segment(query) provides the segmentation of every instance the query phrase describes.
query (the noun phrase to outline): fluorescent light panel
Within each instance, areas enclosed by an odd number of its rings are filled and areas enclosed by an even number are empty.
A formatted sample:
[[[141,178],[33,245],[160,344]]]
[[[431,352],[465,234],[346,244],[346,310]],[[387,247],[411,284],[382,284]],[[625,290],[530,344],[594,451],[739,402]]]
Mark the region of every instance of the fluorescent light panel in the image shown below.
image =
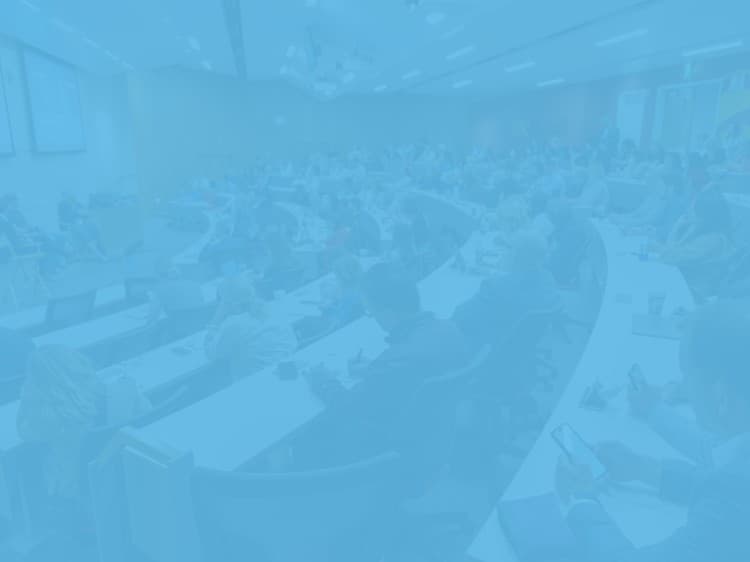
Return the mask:
[[[475,50],[475,45],[468,45],[461,48],[451,53],[446,56],[446,60],[451,61],[467,55]]]
[[[465,27],[466,26],[460,25],[444,33],[441,37],[443,40],[447,40],[452,38],[464,31]]]
[[[553,79],[541,82],[540,82],[536,85],[541,88],[546,87],[557,85],[564,83],[564,79],[560,78],[555,78],[557,79]]]
[[[505,72],[510,73],[518,72],[524,70],[532,68],[536,66],[536,62],[531,61],[520,63],[520,64],[510,66],[505,68]]]
[[[741,39],[733,42],[718,44],[690,50],[683,52],[683,57],[692,57],[709,54],[726,50],[743,47],[744,43]]]
[[[432,25],[436,25],[443,21],[446,17],[444,13],[438,12],[434,12],[427,15],[425,19],[428,24]]]
[[[51,23],[60,29],[66,32],[71,33],[75,32],[74,28],[66,22],[58,18],[51,18]]]
[[[644,36],[648,33],[648,29],[640,28],[627,33],[622,34],[599,41],[594,44],[598,47],[606,47],[618,44]]]
[[[28,8],[35,12],[41,12],[41,8],[32,2],[28,0],[21,0],[22,5],[23,4]]]

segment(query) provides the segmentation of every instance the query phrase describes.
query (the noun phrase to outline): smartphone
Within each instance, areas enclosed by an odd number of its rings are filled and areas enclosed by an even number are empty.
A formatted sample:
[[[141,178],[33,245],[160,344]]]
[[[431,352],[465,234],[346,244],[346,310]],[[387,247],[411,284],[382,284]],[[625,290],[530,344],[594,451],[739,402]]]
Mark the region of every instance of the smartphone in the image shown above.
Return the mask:
[[[569,424],[562,424],[551,432],[552,437],[567,456],[571,463],[587,467],[590,471],[594,479],[598,480],[606,475],[607,471],[605,467],[598,458],[593,450]]]
[[[646,381],[641,368],[639,364],[635,363],[630,369],[627,374],[630,381],[631,387],[636,391],[640,391],[644,389],[647,385]]]

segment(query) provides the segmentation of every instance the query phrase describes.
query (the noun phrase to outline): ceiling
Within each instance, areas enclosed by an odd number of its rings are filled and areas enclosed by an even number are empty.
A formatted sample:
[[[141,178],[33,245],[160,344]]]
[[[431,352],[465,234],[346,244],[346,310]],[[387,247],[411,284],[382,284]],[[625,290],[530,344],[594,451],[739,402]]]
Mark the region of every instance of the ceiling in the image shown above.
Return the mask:
[[[588,80],[614,74],[645,70],[750,49],[749,0],[460,0],[240,0],[247,75],[250,80],[283,79],[324,98],[354,93],[379,93],[410,91],[433,94],[487,95]],[[95,73],[108,74],[178,65],[207,72],[235,74],[235,59],[226,25],[223,0],[4,0],[0,6],[0,31]],[[705,49],[718,45],[728,47],[720,50]]]

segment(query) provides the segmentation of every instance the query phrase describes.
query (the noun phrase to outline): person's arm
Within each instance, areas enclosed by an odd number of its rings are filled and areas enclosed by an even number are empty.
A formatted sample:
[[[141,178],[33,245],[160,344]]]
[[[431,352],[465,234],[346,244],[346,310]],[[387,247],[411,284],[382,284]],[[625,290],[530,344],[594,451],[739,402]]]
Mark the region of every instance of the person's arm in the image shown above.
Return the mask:
[[[718,235],[703,235],[668,246],[662,254],[662,259],[666,262],[675,265],[685,265],[702,261],[720,256],[724,244],[722,238]]]
[[[700,430],[697,425],[679,414],[675,409],[659,402],[652,410],[646,420],[650,428],[680,453],[702,466],[710,466],[712,462],[711,453],[714,441],[710,434]]]
[[[165,312],[157,293],[154,291],[150,291],[147,293],[149,309],[147,320],[147,324],[154,324],[163,316]]]
[[[736,557],[747,546],[737,544],[741,533],[737,533],[738,521],[743,517],[741,501],[733,503],[730,498],[717,495],[708,499],[704,498],[699,505],[695,505],[685,525],[659,543],[642,548],[636,548],[627,538],[601,504],[597,502],[582,502],[572,507],[568,514],[568,525],[591,561],[625,562],[702,562],[710,560],[741,560],[742,556],[734,558],[728,555],[733,552]],[[670,486],[677,484],[690,489],[690,496],[695,488],[697,472],[685,466],[679,467],[663,468],[662,482]]]

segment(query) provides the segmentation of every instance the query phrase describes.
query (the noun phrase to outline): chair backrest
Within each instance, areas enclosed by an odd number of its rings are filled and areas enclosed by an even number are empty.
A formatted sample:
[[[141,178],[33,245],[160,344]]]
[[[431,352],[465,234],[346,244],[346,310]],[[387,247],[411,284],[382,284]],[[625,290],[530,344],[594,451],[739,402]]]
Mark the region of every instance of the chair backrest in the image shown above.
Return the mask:
[[[425,481],[447,461],[452,449],[457,410],[459,404],[467,394],[474,376],[491,355],[492,347],[486,344],[477,352],[469,363],[442,376],[425,379],[404,405],[390,426],[391,441],[405,457],[412,480],[410,484],[414,487]]]
[[[535,351],[541,339],[545,334],[552,321],[562,313],[562,304],[557,304],[547,308],[529,311],[519,320],[506,345],[510,348],[514,347],[524,352]]]
[[[130,277],[125,280],[125,297],[128,302],[132,304],[139,304],[145,302],[148,296],[148,292],[151,290],[155,282],[154,277],[147,277]]]
[[[347,549],[348,541],[355,540],[365,532],[376,531],[384,524],[386,513],[394,504],[393,498],[399,482],[400,457],[394,453],[389,453],[349,465],[308,472],[292,473],[266,473],[260,474],[218,471],[198,468],[194,470],[192,481],[195,512],[206,560],[254,560],[281,561],[303,560],[309,562],[335,559],[334,554]]]
[[[92,317],[95,302],[96,290],[75,295],[51,300],[47,305],[45,322],[50,329],[60,329],[86,321]]]
[[[519,392],[529,388],[533,383],[532,372],[536,365],[537,352],[541,341],[553,321],[562,311],[562,304],[548,308],[529,311],[517,322],[509,337],[493,346],[492,352],[478,376],[479,387],[494,393],[499,392],[511,399]]]

